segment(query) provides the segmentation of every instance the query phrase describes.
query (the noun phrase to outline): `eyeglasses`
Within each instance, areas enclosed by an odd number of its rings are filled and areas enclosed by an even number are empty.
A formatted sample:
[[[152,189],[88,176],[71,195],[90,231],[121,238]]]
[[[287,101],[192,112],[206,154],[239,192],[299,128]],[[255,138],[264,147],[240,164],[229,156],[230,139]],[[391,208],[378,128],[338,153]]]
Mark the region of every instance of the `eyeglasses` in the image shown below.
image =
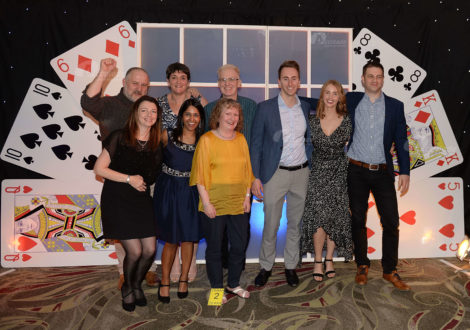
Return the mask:
[[[238,78],[234,78],[230,77],[231,78],[219,78],[218,81],[221,82],[228,83],[226,82],[233,83],[239,80]]]

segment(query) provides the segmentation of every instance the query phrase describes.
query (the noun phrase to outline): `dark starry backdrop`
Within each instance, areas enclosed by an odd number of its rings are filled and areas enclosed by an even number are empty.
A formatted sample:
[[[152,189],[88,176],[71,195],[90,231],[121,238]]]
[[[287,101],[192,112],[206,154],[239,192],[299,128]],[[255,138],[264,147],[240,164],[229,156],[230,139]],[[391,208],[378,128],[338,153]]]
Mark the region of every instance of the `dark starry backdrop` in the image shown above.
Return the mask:
[[[123,20],[128,21],[136,30],[136,22],[263,25],[329,27],[353,27],[355,36],[363,27],[368,28],[406,56],[427,71],[427,76],[415,95],[434,89],[438,91],[455,135],[465,159],[470,159],[470,0],[392,0],[388,1],[368,0],[329,0],[307,1],[252,0],[248,1],[229,0],[114,0],[0,0],[0,110],[0,147],[4,144],[32,79],[38,77],[59,85],[63,85],[49,63],[51,59]],[[466,161],[460,165],[438,175],[441,176],[458,176],[464,179],[465,216],[466,234],[470,234],[470,164]],[[41,175],[1,161],[0,178],[44,178]]]

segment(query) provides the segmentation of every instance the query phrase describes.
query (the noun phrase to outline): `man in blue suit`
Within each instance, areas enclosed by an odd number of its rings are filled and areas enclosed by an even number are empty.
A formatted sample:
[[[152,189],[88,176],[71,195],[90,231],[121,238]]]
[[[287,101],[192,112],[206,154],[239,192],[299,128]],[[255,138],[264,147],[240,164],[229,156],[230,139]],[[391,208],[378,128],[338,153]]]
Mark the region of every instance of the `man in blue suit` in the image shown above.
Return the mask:
[[[280,94],[276,97],[259,103],[252,126],[250,154],[255,181],[252,186],[253,194],[264,201],[264,224],[261,249],[259,258],[261,269],[255,280],[255,286],[264,286],[271,274],[271,270],[275,260],[277,235],[285,197],[287,200],[287,221],[286,242],[284,252],[285,273],[287,282],[290,286],[296,287],[299,282],[295,269],[299,260],[300,223],[303,212],[308,180],[309,171],[308,167],[312,152],[312,147],[308,122],[309,105],[304,101],[300,101],[296,94],[300,86],[300,71],[298,63],[294,61],[284,61],[278,69],[278,82],[280,89]]]
[[[375,62],[371,62],[364,65],[361,80],[366,93],[353,92],[347,94],[347,106],[353,125],[353,132],[348,145],[348,155],[350,163],[348,169],[348,189],[350,206],[352,217],[352,229],[355,259],[358,267],[355,281],[360,285],[366,285],[370,261],[367,256],[367,234],[366,221],[369,193],[373,193],[383,229],[382,244],[382,256],[383,278],[391,283],[400,290],[410,290],[409,286],[401,280],[396,268],[398,262],[399,218],[393,168],[392,157],[390,151],[394,142],[399,166],[398,189],[403,197],[409,187],[410,164],[406,125],[403,103],[386,95],[382,91],[384,80],[384,70],[382,64]]]

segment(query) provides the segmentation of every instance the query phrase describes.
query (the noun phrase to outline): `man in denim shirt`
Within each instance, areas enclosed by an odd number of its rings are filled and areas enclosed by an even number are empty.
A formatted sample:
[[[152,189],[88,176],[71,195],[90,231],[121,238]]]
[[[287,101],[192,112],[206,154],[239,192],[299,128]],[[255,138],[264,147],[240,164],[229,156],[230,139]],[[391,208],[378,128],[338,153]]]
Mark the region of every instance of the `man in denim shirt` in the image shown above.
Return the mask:
[[[366,93],[353,92],[347,94],[347,105],[353,125],[353,132],[348,147],[349,166],[348,171],[348,188],[352,221],[352,229],[355,259],[358,266],[355,281],[360,285],[366,285],[370,261],[367,256],[367,235],[366,220],[369,194],[371,191],[374,196],[383,229],[382,248],[383,254],[382,258],[383,278],[391,283],[400,290],[410,290],[409,286],[403,282],[397,272],[396,267],[398,262],[399,220],[398,208],[394,180],[392,157],[389,151],[394,142],[399,164],[398,189],[403,196],[409,188],[409,178],[410,170],[407,134],[403,103],[386,95],[382,91],[384,80],[384,70],[382,64],[375,62],[369,62],[363,68],[361,80]]]

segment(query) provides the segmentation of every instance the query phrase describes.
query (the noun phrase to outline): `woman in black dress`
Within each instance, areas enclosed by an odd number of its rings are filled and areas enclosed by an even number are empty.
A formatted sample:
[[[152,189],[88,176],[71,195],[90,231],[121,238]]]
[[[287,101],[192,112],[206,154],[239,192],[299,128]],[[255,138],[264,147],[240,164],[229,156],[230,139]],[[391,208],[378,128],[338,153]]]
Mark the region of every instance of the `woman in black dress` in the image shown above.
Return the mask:
[[[119,239],[124,247],[126,254],[123,264],[124,270],[124,284],[121,289],[123,310],[131,311],[135,309],[135,305],[144,306],[148,303],[140,286],[153,261],[156,243],[156,233],[154,211],[149,189],[161,167],[161,147],[160,143],[161,127],[161,109],[155,99],[149,96],[142,96],[134,104],[124,129],[115,131],[109,135],[103,143],[103,150],[96,162],[94,170],[96,174],[105,178],[101,198],[101,209],[103,230],[105,238]]]

